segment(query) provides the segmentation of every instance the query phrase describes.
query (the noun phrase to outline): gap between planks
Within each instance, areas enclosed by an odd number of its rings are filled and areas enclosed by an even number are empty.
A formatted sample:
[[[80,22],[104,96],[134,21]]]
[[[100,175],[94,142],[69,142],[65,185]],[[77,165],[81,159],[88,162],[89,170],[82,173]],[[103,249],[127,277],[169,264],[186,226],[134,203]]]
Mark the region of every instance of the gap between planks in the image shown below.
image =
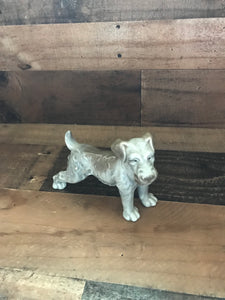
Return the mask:
[[[23,268],[34,269],[41,272],[50,272],[60,276],[64,276],[90,280],[112,282],[193,294],[198,294],[209,296],[225,297],[224,275],[225,263],[225,236],[224,232],[225,224],[225,207],[160,201],[156,207],[147,209],[138,204],[141,214],[141,219],[135,223],[126,222],[122,217],[122,207],[119,199],[114,197],[82,195],[29,191],[0,189],[0,200],[8,201],[8,208],[0,209],[1,227],[0,242],[5,246],[0,248],[0,264],[2,268]]]
[[[215,152],[220,153],[225,152],[225,129],[192,128],[164,127],[151,127],[117,126],[91,126],[87,125],[41,124],[0,124],[0,142],[6,144],[23,144],[46,145],[55,145],[64,146],[64,135],[67,130],[71,130],[75,138],[81,143],[86,143],[101,147],[110,147],[116,138],[129,139],[136,136],[140,136],[147,132],[151,132],[153,136],[155,148],[159,150],[193,151],[202,152]]]

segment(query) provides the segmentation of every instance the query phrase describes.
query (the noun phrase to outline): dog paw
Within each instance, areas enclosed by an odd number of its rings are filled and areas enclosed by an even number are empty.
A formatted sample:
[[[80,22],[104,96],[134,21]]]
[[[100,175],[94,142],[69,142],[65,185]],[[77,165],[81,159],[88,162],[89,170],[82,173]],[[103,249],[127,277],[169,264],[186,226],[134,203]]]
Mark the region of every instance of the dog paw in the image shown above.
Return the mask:
[[[52,187],[55,189],[57,189],[61,190],[65,188],[67,184],[66,182],[61,182],[57,180],[56,179],[55,181],[53,177],[53,181]]]
[[[128,221],[136,222],[140,217],[140,215],[137,208],[135,207],[134,206],[133,210],[128,212],[129,211],[124,211],[123,214],[124,219]]]
[[[147,198],[143,200],[142,199],[142,204],[146,207],[156,206],[158,199],[151,193],[149,193]]]

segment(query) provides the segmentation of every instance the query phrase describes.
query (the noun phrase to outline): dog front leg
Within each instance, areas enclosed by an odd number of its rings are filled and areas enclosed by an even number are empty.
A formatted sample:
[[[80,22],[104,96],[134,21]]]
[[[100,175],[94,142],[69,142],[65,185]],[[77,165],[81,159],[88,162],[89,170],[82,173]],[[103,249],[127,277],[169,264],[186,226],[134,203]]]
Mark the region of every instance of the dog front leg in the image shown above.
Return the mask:
[[[158,200],[152,193],[148,193],[148,186],[138,186],[138,191],[139,197],[142,203],[145,207],[148,207],[155,206]]]
[[[132,189],[125,190],[123,189],[119,189],[119,192],[121,197],[123,209],[123,216],[125,220],[129,221],[133,221],[133,222],[137,221],[140,217],[140,215],[137,208],[134,205],[134,190]]]

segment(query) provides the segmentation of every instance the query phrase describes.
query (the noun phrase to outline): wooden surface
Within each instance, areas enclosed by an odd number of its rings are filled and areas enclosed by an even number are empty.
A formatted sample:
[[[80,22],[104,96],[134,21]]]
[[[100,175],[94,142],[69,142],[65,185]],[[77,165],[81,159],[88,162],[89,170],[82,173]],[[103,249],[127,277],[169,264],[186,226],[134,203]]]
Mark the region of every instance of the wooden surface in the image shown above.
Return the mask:
[[[143,135],[147,132],[151,132],[153,136],[155,148],[158,150],[193,151],[194,152],[209,152],[220,153],[225,152],[225,129],[184,128],[166,127],[162,127],[112,126],[90,126],[74,125],[70,124],[66,125],[58,124],[0,124],[0,139],[2,144],[31,144],[35,145],[64,146],[64,136],[66,131],[70,129],[78,142],[91,144],[100,147],[110,147],[113,142],[118,138],[124,139],[129,139],[135,136],[139,136]]]
[[[146,126],[151,125],[179,126],[208,127],[224,127],[225,105],[225,70],[144,70],[142,74],[142,125]]]
[[[144,70],[140,75],[140,71],[52,71],[26,72],[0,72],[0,121],[6,123],[18,123],[22,122],[37,123],[49,123],[111,125],[178,126],[218,128],[225,128],[225,120],[224,116],[225,108],[225,70]]]
[[[11,72],[3,74],[0,78],[0,98],[2,102],[2,110],[0,117],[0,122],[11,122],[46,123],[83,124],[126,125],[140,125],[141,111],[140,109],[141,105],[140,99],[141,95],[140,88],[140,71],[128,71],[78,72],[69,71],[67,72],[42,72]]]
[[[37,1],[33,0],[22,0],[12,1],[2,0],[1,2],[0,25],[7,25],[35,24],[46,23],[55,23],[86,22],[117,21],[135,21],[140,20],[186,18],[197,18],[224,17],[225,15],[223,1],[216,0],[210,1],[180,0],[167,1],[159,0],[138,0],[140,1],[128,0],[119,1],[113,0],[98,1],[84,0],[80,1],[68,0],[57,1],[49,0],[51,1],[41,0]]]
[[[127,69],[131,70],[148,69],[225,69],[225,55],[224,51],[225,41],[225,19],[221,18],[212,19],[197,19],[175,20],[128,22],[85,23],[75,24],[65,24],[6,26],[0,26],[0,67],[1,71],[8,70],[118,70]]]
[[[92,299],[130,298],[134,296],[136,300],[151,299],[204,299],[204,295],[225,298],[224,272],[225,266],[225,206],[225,170],[224,166],[225,138],[224,124],[225,14],[223,1],[163,1],[147,0],[133,1],[77,1],[67,0],[13,1],[0,0],[0,122],[38,122],[118,125],[146,125],[150,127],[95,126],[26,124],[0,125],[0,217],[1,221],[0,246],[0,299],[30,298],[35,299]],[[160,176],[152,186],[152,191],[162,200],[154,209],[147,209],[138,204],[142,217],[137,223],[132,224],[123,220],[120,200],[117,191],[101,184],[91,178],[81,184],[68,186],[65,191],[52,193],[51,176],[65,166],[67,152],[64,145],[63,134],[70,128],[79,141],[107,148],[118,136],[127,139],[149,131],[153,132],[156,149],[156,164]],[[190,126],[203,128],[152,127],[156,126]],[[19,24],[47,24],[49,25],[15,26]],[[108,285],[102,281],[118,283],[123,285]],[[128,287],[123,284],[135,285],[146,288]],[[44,72],[27,72],[35,70]]]
[[[164,202],[162,201],[154,208],[147,209],[138,204],[142,217],[137,223],[129,223],[122,219],[121,204],[119,198],[115,198],[96,196],[73,195],[67,194],[12,190],[3,189],[0,193],[0,199],[8,199],[12,204],[10,209],[0,210],[1,224],[1,244],[5,246],[0,248],[0,264],[2,268],[7,267],[26,268],[61,276],[81,278],[142,286],[196,294],[225,297],[224,274],[225,262],[225,255],[224,251],[225,239],[224,229],[225,223],[225,207],[219,206]]]
[[[224,190],[225,171],[224,166],[224,149],[225,133],[223,129],[205,129],[144,127],[86,126],[66,125],[0,124],[0,150],[1,154],[0,175],[0,217],[1,221],[0,244],[5,246],[0,248],[0,296],[16,299],[20,296],[39,300],[47,294],[49,299],[82,299],[88,299],[90,292],[97,297],[102,289],[99,300],[103,294],[105,298],[112,294],[121,297],[130,293],[137,293],[136,299],[149,299],[153,294],[156,300],[169,299],[186,299],[190,300],[203,299],[193,295],[171,294],[171,292],[208,296],[225,297],[224,272],[225,221]],[[65,165],[68,152],[64,147],[63,133],[70,128],[79,141],[93,143],[98,146],[106,147],[117,137],[128,138],[150,130],[154,133],[156,149],[156,163],[159,173],[159,177],[152,189],[161,201],[164,198],[171,201],[162,201],[154,208],[146,209],[136,200],[141,213],[141,219],[136,223],[129,223],[123,220],[121,202],[119,198],[105,195],[115,195],[115,191],[90,179],[83,182],[83,186],[71,185],[64,191],[53,193],[51,189],[51,176]],[[102,288],[101,284],[88,284],[87,280],[101,281],[122,284],[123,286],[106,286]],[[148,288],[143,290],[125,288],[124,284]],[[166,290],[164,294],[158,291],[153,292],[152,288]],[[51,192],[39,190],[44,189]]]

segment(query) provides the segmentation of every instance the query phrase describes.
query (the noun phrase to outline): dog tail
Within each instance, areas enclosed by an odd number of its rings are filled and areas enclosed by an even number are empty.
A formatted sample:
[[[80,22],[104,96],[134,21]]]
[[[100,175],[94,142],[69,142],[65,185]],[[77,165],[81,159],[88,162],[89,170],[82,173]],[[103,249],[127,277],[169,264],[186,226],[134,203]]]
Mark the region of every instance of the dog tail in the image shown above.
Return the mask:
[[[73,137],[71,133],[72,132],[68,130],[65,134],[65,140],[66,146],[67,146],[69,150],[73,150],[78,149],[78,147],[79,143],[77,142],[76,141]]]

